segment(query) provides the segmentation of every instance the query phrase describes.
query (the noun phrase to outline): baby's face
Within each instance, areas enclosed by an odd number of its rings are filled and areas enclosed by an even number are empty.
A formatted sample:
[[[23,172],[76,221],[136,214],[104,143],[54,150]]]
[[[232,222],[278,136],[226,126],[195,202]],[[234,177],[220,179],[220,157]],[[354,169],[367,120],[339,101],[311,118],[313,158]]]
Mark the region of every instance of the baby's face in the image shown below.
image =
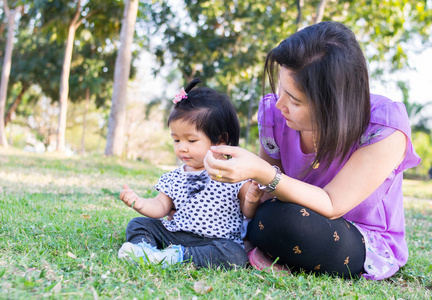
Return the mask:
[[[210,140],[202,131],[198,131],[195,124],[192,124],[186,121],[180,119],[170,122],[171,135],[174,142],[174,150],[177,157],[186,164],[185,171],[197,171],[204,170],[204,164],[203,162],[206,155],[212,144]]]

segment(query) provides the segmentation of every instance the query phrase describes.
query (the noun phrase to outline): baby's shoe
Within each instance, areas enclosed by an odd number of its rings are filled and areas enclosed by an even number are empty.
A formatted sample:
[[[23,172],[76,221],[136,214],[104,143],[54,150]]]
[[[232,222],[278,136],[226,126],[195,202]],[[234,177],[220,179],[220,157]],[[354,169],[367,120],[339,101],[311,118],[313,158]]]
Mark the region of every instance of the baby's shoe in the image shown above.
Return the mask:
[[[129,242],[125,242],[119,250],[118,253],[118,258],[125,259],[129,259],[132,257],[130,256],[140,257],[144,256],[144,253],[143,249],[136,244],[133,244]]]
[[[150,263],[161,263],[165,267],[171,264],[174,264],[183,261],[183,256],[184,250],[181,245],[172,245],[166,249],[160,250],[153,246],[143,241],[143,242],[137,244],[133,244],[129,242],[124,243],[120,249],[118,253],[118,258],[123,258],[130,259],[132,254],[136,257],[142,257],[146,261]]]

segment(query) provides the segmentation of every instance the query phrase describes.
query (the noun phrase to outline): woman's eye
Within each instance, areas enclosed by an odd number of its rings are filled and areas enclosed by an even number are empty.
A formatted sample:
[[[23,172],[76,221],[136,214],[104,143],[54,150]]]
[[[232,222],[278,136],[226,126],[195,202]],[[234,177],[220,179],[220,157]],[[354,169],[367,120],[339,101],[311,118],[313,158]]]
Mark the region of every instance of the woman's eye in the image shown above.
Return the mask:
[[[299,106],[300,104],[300,103],[292,98],[290,98],[291,103],[295,106]]]
[[[174,140],[173,139],[174,143],[178,143],[180,141],[178,140]]]
[[[190,143],[192,143],[196,142],[196,140],[189,140]]]

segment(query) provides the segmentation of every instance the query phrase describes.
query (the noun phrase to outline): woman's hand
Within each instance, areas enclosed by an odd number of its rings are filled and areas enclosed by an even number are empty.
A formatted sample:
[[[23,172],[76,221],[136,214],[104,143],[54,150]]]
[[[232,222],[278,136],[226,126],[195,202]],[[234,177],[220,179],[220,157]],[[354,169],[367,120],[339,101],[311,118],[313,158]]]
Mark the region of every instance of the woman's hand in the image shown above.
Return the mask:
[[[267,184],[273,180],[275,171],[271,165],[256,155],[242,148],[224,145],[222,146],[212,146],[208,152],[204,160],[204,165],[208,173],[213,180],[231,183],[239,182],[243,180],[252,179],[261,184]],[[229,159],[224,158],[228,155],[232,157]]]

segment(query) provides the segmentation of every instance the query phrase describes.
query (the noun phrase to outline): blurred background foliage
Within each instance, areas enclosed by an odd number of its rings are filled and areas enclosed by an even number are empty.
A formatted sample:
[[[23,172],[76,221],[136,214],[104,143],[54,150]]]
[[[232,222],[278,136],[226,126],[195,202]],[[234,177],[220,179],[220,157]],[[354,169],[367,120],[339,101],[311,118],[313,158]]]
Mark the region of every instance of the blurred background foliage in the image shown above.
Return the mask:
[[[259,143],[255,116],[262,93],[268,92],[263,81],[263,66],[266,53],[284,39],[305,26],[328,20],[342,22],[354,31],[370,63],[371,79],[387,82],[385,74],[403,72],[411,68],[409,52],[420,52],[431,46],[432,1],[394,0],[310,0],[267,1],[257,0],[141,0],[139,6],[133,48],[133,61],[131,69],[124,156],[128,158],[149,160],[162,164],[175,163],[165,122],[172,105],[171,99],[179,88],[195,77],[200,77],[205,84],[229,95],[235,104],[242,126],[242,146],[256,152]],[[78,7],[76,0],[0,0],[2,4],[6,1],[11,10],[21,4],[23,9],[17,23],[5,115],[6,132],[10,145],[34,151],[49,151],[55,148],[55,135],[57,123],[60,78],[69,23]],[[79,12],[84,22],[76,30],[69,82],[69,99],[71,103],[67,116],[66,140],[69,154],[103,153],[112,94],[115,60],[119,46],[119,37],[124,1],[116,0],[81,0]],[[410,98],[410,88],[408,82],[397,82],[412,123],[414,144],[423,161],[419,166],[408,174],[425,178],[432,163],[429,103],[419,103]],[[8,22],[2,5],[0,11],[0,57],[4,56]]]

